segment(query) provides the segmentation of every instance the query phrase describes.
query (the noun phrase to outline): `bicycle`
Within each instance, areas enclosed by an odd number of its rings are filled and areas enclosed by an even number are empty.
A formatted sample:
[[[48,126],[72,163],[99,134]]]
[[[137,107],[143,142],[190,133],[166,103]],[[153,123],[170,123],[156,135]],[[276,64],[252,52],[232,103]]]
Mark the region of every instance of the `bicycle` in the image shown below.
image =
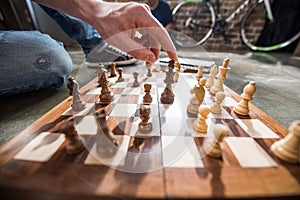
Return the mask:
[[[210,0],[181,0],[174,8],[172,12],[174,18],[174,22],[178,24],[181,28],[180,32],[188,36],[186,37],[173,36],[174,43],[182,47],[193,47],[204,44],[211,36],[215,32],[222,34],[225,40],[227,40],[228,36],[226,32],[226,26],[239,14],[249,6],[251,6],[247,10],[241,21],[240,30],[240,36],[243,43],[249,48],[254,51],[270,51],[279,49],[287,46],[300,38],[300,27],[295,30],[299,30],[294,35],[278,43],[264,46],[257,43],[260,34],[263,28],[265,23],[275,23],[276,20],[272,13],[270,0],[255,0],[255,3],[250,4],[252,0],[244,0],[242,4],[238,7],[227,17],[223,18],[220,12],[220,4],[219,0],[216,0],[216,9]],[[253,23],[261,23],[261,30],[253,30],[253,27],[258,27],[253,25]]]

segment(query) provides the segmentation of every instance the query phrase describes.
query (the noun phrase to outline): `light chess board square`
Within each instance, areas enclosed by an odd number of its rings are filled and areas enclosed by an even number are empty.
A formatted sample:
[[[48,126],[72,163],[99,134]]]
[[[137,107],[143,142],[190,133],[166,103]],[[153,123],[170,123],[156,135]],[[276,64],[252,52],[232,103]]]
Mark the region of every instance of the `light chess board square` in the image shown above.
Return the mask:
[[[40,162],[46,162],[50,160],[51,158],[63,143],[65,141],[65,137],[64,134],[56,133],[44,132],[42,132],[32,140],[20,151],[14,156],[14,159],[20,160],[24,160]]]
[[[93,103],[86,103],[86,108],[81,111],[77,112],[73,111],[72,108],[72,107],[69,108],[61,115],[66,116],[84,116],[91,111],[95,109],[95,104]]]

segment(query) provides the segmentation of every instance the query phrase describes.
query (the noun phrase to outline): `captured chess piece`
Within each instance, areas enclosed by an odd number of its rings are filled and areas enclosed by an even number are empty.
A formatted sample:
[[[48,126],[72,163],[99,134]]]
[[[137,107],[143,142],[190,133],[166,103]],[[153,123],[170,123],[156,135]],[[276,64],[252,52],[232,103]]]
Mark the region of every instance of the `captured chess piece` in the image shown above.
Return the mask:
[[[214,85],[214,80],[216,76],[217,72],[217,66],[215,65],[213,65],[210,71],[209,78],[205,85],[206,88],[209,89]]]
[[[59,131],[65,134],[66,140],[66,150],[68,154],[77,154],[83,151],[85,148],[80,139],[75,128],[73,121],[68,121],[68,122],[63,124],[60,129]]]
[[[146,105],[142,105],[140,108],[140,117],[142,121],[139,124],[139,132],[144,133],[150,133],[152,130],[152,124],[153,123],[149,122],[151,111],[150,107]]]
[[[109,80],[108,82],[106,75],[107,71],[102,63],[99,63],[99,65],[96,72],[98,79],[97,83],[98,83],[97,87],[101,87],[102,85],[102,83],[104,83],[108,84]]]
[[[176,63],[172,60],[170,60],[168,66],[168,71],[166,73],[166,77],[164,81],[166,84],[166,86],[164,90],[161,95],[161,97],[160,99],[163,104],[172,104],[174,102],[174,98],[175,96],[172,90],[172,85],[174,82],[174,63]]]
[[[152,101],[151,90],[152,87],[151,84],[144,84],[144,89],[145,95],[143,97],[143,104],[151,104]]]
[[[72,102],[72,106],[71,104],[72,111],[77,112],[79,112],[85,109],[86,108],[86,104],[81,97],[81,93],[79,89],[79,85],[77,81],[72,77],[69,77],[68,80],[67,87],[69,90],[69,95],[71,95],[73,97]]]
[[[132,83],[132,87],[139,87],[140,85],[140,83],[138,81],[138,77],[139,73],[137,72],[133,72],[134,82]]]
[[[109,64],[110,70],[111,68],[110,77],[116,77],[117,76],[116,71],[116,63],[112,62],[114,63]]]
[[[225,98],[225,93],[221,91],[220,91],[216,93],[215,97],[215,101],[211,107],[211,112],[217,114],[218,114],[222,113],[222,109],[221,104],[222,102]]]
[[[190,102],[187,108],[187,112],[193,115],[197,115],[198,113],[199,106],[201,105],[205,96],[205,90],[204,86],[206,82],[206,79],[202,78],[199,81],[198,85],[195,85],[193,89],[189,92],[192,92],[190,93],[195,95],[190,99]]]
[[[203,76],[203,71],[204,67],[205,66],[202,65],[198,66],[198,70],[196,75],[196,79],[199,81]]]
[[[289,129],[289,133],[282,139],[274,143],[271,147],[271,151],[279,158],[290,163],[300,163],[300,121],[295,121],[290,125]]]
[[[111,103],[114,99],[114,95],[111,91],[107,83],[106,82],[102,82],[101,91],[101,93],[99,97],[100,99],[100,104],[107,104]]]
[[[226,76],[227,72],[231,69],[227,66],[229,65],[229,58],[225,58],[223,62],[223,65],[219,67],[219,71],[218,78],[217,82],[210,88],[210,92],[213,94],[215,94],[219,91],[224,91],[223,83],[226,78]]]
[[[123,82],[124,81],[123,74],[123,68],[118,68],[117,71],[119,76],[118,77],[117,82]]]
[[[252,81],[250,81],[250,83],[244,87],[243,92],[241,95],[242,98],[240,102],[235,106],[233,110],[236,114],[241,115],[248,115],[249,113],[249,101],[253,99],[253,96],[256,91],[256,82]]]
[[[203,142],[202,147],[203,151],[210,156],[217,158],[223,157],[222,156],[222,151],[220,143],[223,139],[224,137],[228,136],[229,130],[225,125],[221,124],[216,124],[216,125],[213,130],[213,136],[211,137],[206,137]]]
[[[210,106],[206,105],[200,105],[198,111],[198,118],[193,122],[193,126],[194,130],[196,130],[198,134],[203,134],[207,133],[207,130],[208,126],[206,120],[207,119],[211,109],[210,110]]]

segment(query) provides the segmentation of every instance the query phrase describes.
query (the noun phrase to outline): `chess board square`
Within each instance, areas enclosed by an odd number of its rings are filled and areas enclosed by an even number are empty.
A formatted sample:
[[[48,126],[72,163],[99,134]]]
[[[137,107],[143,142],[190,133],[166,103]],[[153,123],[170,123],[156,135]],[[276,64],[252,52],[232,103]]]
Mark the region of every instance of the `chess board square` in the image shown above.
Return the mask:
[[[165,117],[161,117],[160,120],[161,131],[162,135],[167,136],[191,136],[191,134],[193,131],[194,133],[193,128],[190,122],[193,119],[189,118],[184,120],[184,119],[177,117],[179,118],[172,117],[174,118]]]
[[[173,168],[173,167],[188,168],[203,168],[204,166],[199,153],[193,137],[171,136],[162,136],[163,163],[164,167],[168,167]]]
[[[95,87],[93,88],[86,93],[89,95],[100,95],[101,91],[101,87]]]
[[[225,96],[225,98],[223,102],[223,105],[228,106],[230,106],[235,107],[238,103],[230,97],[229,96]]]
[[[32,140],[20,151],[14,156],[14,159],[20,160],[24,160],[40,162],[45,162],[50,160],[51,158],[62,144],[65,140],[65,138],[64,134],[57,133],[43,132],[36,137]]]
[[[86,108],[83,110],[78,112],[74,112],[71,107],[66,110],[62,115],[65,116],[74,116],[78,117],[79,116],[83,116],[88,115],[86,114],[90,112],[90,111],[95,109],[95,104],[93,103],[86,103]]]
[[[221,112],[222,113],[214,113],[210,112],[208,116],[209,118],[213,118],[228,119],[233,119],[233,118],[224,108],[220,108],[222,109]]]
[[[117,83],[111,86],[112,90],[114,88],[124,88],[128,87],[128,82],[122,81],[124,82],[115,82]]]
[[[111,113],[110,112],[110,116],[129,117],[134,116],[135,116],[136,111],[137,107],[137,105],[135,104],[116,104],[113,109]]]
[[[129,94],[131,95],[127,94],[129,95],[125,94],[122,94],[122,96],[121,94],[117,103],[124,104],[137,104],[139,99],[140,95],[133,95]]]
[[[263,149],[253,138],[247,137],[226,137],[225,140],[228,145],[237,159],[239,163],[242,167],[275,167],[278,165],[277,164]]]
[[[81,121],[80,121],[76,124],[75,125],[77,131],[79,135],[96,135],[98,130],[99,125],[97,120],[95,116],[93,115],[89,116],[87,116],[83,117]]]
[[[236,121],[247,133],[249,135],[254,138],[278,138],[280,137],[265,125],[258,119],[236,119]]]
[[[107,125],[109,130],[115,135],[129,135],[134,121],[139,119],[133,117],[129,118],[127,117],[123,117],[109,116],[107,119]]]
[[[111,92],[114,94],[122,94],[124,90],[124,88],[114,87],[116,88],[111,88]]]
[[[125,88],[122,94],[139,95],[143,92],[143,91],[141,87],[128,87],[126,88]]]

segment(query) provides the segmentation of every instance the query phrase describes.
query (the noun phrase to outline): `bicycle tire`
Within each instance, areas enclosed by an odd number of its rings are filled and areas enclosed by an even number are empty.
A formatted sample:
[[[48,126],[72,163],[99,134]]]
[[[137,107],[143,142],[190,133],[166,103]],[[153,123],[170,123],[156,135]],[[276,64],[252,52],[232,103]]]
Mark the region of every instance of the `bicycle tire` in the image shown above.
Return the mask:
[[[241,39],[245,45],[249,48],[254,51],[272,51],[280,49],[285,47],[289,45],[300,38],[300,30],[297,32],[292,36],[282,41],[271,44],[263,45],[257,43],[257,42],[265,24],[265,23],[269,23],[269,22],[266,17],[266,12],[264,6],[264,2],[262,1],[257,1],[249,8],[242,19],[240,30],[240,33]],[[261,28],[262,29],[257,29],[257,24],[260,24]],[[255,26],[251,24],[256,23]],[[256,26],[256,29],[252,28]],[[255,18],[257,20],[252,20]]]
[[[172,11],[174,22],[174,30],[178,31],[183,34],[171,37],[176,45],[182,47],[194,47],[203,44],[212,34],[216,19],[215,12],[211,3],[207,1],[199,0],[186,0],[180,2]]]

